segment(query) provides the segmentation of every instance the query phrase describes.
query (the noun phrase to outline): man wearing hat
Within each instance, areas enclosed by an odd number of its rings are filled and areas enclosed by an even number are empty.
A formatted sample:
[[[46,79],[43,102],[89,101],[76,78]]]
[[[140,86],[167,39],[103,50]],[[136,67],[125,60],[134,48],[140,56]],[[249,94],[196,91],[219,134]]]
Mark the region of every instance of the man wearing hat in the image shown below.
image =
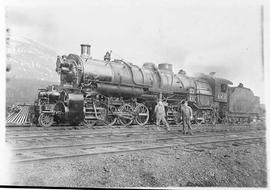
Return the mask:
[[[193,133],[191,131],[191,121],[193,116],[192,113],[192,109],[189,105],[188,107],[188,102],[189,101],[185,100],[183,102],[182,100],[181,111],[183,123],[183,134],[187,134],[193,135]],[[186,133],[186,125],[188,128],[188,132]]]

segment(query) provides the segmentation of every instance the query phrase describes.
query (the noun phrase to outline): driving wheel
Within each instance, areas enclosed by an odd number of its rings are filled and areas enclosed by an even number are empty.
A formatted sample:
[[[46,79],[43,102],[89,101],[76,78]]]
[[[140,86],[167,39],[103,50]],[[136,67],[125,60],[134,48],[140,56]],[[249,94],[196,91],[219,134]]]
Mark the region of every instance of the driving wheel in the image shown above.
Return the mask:
[[[119,116],[119,120],[121,124],[126,126],[130,125],[133,121],[134,117],[133,114],[133,110],[132,106],[128,104],[123,104],[125,105],[121,106],[120,110],[121,114]]]
[[[136,123],[140,125],[141,126],[145,125],[148,122],[149,118],[149,112],[148,108],[144,105],[142,104],[138,104],[140,105],[137,105],[135,109],[136,117],[135,119]]]

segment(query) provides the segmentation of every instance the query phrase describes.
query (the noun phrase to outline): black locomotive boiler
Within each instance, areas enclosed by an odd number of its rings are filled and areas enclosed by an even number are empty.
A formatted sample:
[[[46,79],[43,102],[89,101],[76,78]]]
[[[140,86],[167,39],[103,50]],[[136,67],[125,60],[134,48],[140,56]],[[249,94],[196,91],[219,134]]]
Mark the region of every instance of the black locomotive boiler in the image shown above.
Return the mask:
[[[59,96],[52,112],[42,114],[44,119],[39,119],[40,126],[50,126],[54,122],[71,124],[76,125],[81,123],[94,124],[98,121],[101,121],[108,125],[112,125],[116,123],[123,125],[128,125],[133,124],[144,125],[150,121],[153,121],[153,109],[157,101],[160,97],[166,103],[167,121],[177,123],[182,122],[178,109],[182,100],[188,100],[189,104],[194,109],[194,122],[206,123],[249,121],[258,116],[259,97],[254,96],[252,91],[241,86],[237,87],[228,87],[233,84],[231,81],[213,76],[202,74],[196,77],[190,77],[181,69],[177,74],[173,73],[172,65],[167,63],[162,63],[157,66],[152,63],[144,63],[141,68],[127,61],[121,60],[110,60],[110,55],[108,51],[103,60],[93,59],[90,54],[91,45],[81,44],[81,55],[70,54],[57,57],[56,67],[56,71],[60,76]],[[252,101],[247,101],[247,99],[252,99]]]

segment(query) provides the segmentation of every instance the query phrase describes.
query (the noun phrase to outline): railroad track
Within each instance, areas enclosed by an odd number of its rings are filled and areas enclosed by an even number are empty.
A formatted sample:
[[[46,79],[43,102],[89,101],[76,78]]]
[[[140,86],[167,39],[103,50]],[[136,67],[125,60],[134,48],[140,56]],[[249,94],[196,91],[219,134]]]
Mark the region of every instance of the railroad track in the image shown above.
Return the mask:
[[[38,161],[44,161],[48,160],[69,158],[76,157],[104,154],[121,153],[128,152],[149,150],[169,148],[171,147],[180,146],[187,148],[209,144],[227,144],[233,142],[243,142],[243,141],[251,143],[253,142],[264,141],[265,137],[265,133],[256,131],[258,132],[251,132],[225,133],[220,133],[200,135],[188,136],[167,134],[161,137],[155,136],[151,138],[135,138],[123,140],[102,142],[88,143],[78,144],[64,145],[36,146],[20,148],[13,148],[12,150],[14,159],[12,161],[16,163],[24,163]]]
[[[25,135],[31,135],[38,134],[42,135],[47,134],[54,134],[56,135],[66,133],[64,134],[77,133],[85,133],[83,132],[95,134],[100,133],[105,133],[103,134],[109,133],[114,131],[129,132],[134,132],[149,131],[149,129],[156,129],[156,126],[152,125],[149,125],[144,127],[138,126],[127,128],[108,128],[94,129],[86,128],[78,130],[73,128],[65,128],[63,129],[59,128],[59,130],[46,130],[48,129],[40,130],[33,130],[20,131],[22,130],[16,131],[6,131],[6,136],[9,137],[17,137]],[[217,130],[219,131],[224,130],[228,130],[228,128],[225,124],[223,128],[211,126],[207,128],[208,127],[203,127],[193,126],[193,130],[196,131],[205,131],[210,130],[214,131]],[[170,128],[179,130],[183,128],[181,127],[173,126]],[[257,130],[264,129],[264,127],[255,127],[250,129],[254,129]],[[242,128],[238,127],[234,127],[230,127],[234,129],[232,130],[238,130]],[[242,125],[245,127],[247,126]]]
[[[148,128],[144,127],[125,128],[116,128],[98,129],[88,129],[90,128],[77,130],[75,129],[68,130],[64,130],[44,131],[34,131],[10,132],[6,132],[6,135],[10,137],[13,136],[18,136],[40,134],[59,134],[80,133],[84,134],[85,133],[99,134],[100,133],[109,133],[119,131],[123,132],[127,132],[132,131],[130,132],[143,131],[150,131],[148,130],[150,127],[154,129],[156,129],[157,128],[153,126],[148,126]],[[180,129],[179,126],[178,129]],[[175,128],[177,127],[172,127]]]
[[[89,145],[100,145],[113,143],[132,142],[142,141],[146,141],[145,138],[140,138],[140,140],[138,140],[138,138],[131,137],[133,138],[128,138],[128,140],[122,141],[124,140],[112,141],[111,140],[108,142],[104,142],[104,139],[102,139],[102,142],[92,143],[94,142],[89,143],[77,144],[73,144],[65,145],[67,144],[62,145],[58,145],[40,146],[31,146],[14,148],[11,150],[28,150],[37,149],[56,148],[60,148],[71,147],[69,146],[75,147]],[[162,137],[163,138],[159,138],[158,134],[157,133],[155,136],[156,138],[162,139],[178,139],[179,137],[184,139],[188,138],[191,139],[195,138],[199,138],[203,137],[203,138],[215,136],[215,137],[227,135],[245,134],[246,135],[257,135],[257,133],[251,132],[250,131],[246,133],[242,132],[234,132],[223,134],[225,133],[214,134],[216,133],[210,133],[202,135],[201,134],[197,134],[194,136],[184,136],[180,134],[161,133],[159,133],[159,134],[163,134]],[[154,139],[152,138],[151,140],[155,140],[155,138]]]
[[[154,126],[155,125],[146,125],[142,127],[143,126],[133,125],[128,127],[124,126],[116,126],[110,127],[105,125],[101,126],[90,127],[88,126],[74,126],[64,125],[62,126],[54,126],[47,128],[31,126],[27,127],[7,127],[6,129],[6,133],[10,133],[27,132],[52,132],[59,131],[78,130],[102,130],[119,129],[123,129],[138,128],[143,129],[141,128],[146,128]],[[217,128],[222,127],[226,128],[229,127],[234,127],[238,128],[243,127],[256,127],[256,124],[241,124],[237,125],[223,124],[218,124],[214,125],[210,124],[193,124],[192,127],[196,129],[196,128],[200,128],[215,127]],[[173,125],[171,126],[175,126],[177,125]]]
[[[41,144],[48,143],[50,144],[56,142],[62,144],[68,144],[69,142],[74,143],[74,141],[87,141],[87,140],[92,142],[96,140],[101,140],[103,141],[107,139],[111,140],[115,140],[133,138],[148,138],[154,135],[158,137],[162,135],[174,135],[176,136],[180,134],[180,128],[174,126],[170,132],[164,131],[166,130],[161,131],[157,131],[153,128],[155,130],[139,129],[112,130],[100,131],[71,131],[54,133],[52,132],[39,133],[17,134],[7,135],[6,140],[7,142],[14,145],[27,146],[34,144]],[[255,129],[250,130],[230,130],[230,132],[236,133],[257,131],[261,130]],[[206,131],[194,131],[198,134],[206,134]],[[225,132],[220,130],[218,133]],[[212,131],[211,133],[216,133]]]

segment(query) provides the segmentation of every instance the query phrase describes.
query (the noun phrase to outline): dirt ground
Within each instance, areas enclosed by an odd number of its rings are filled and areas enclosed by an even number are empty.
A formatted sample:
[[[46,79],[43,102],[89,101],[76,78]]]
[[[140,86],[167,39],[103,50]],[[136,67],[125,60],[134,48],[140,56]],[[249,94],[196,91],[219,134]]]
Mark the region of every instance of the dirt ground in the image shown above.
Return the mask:
[[[267,187],[266,153],[265,144],[260,143],[251,145],[231,146],[228,148],[221,148],[212,150],[208,149],[201,151],[195,151],[185,150],[180,147],[148,151],[95,156],[64,159],[23,164],[16,165],[13,174],[13,180],[12,185],[29,186],[77,187],[170,187],[193,186],[244,187]]]

